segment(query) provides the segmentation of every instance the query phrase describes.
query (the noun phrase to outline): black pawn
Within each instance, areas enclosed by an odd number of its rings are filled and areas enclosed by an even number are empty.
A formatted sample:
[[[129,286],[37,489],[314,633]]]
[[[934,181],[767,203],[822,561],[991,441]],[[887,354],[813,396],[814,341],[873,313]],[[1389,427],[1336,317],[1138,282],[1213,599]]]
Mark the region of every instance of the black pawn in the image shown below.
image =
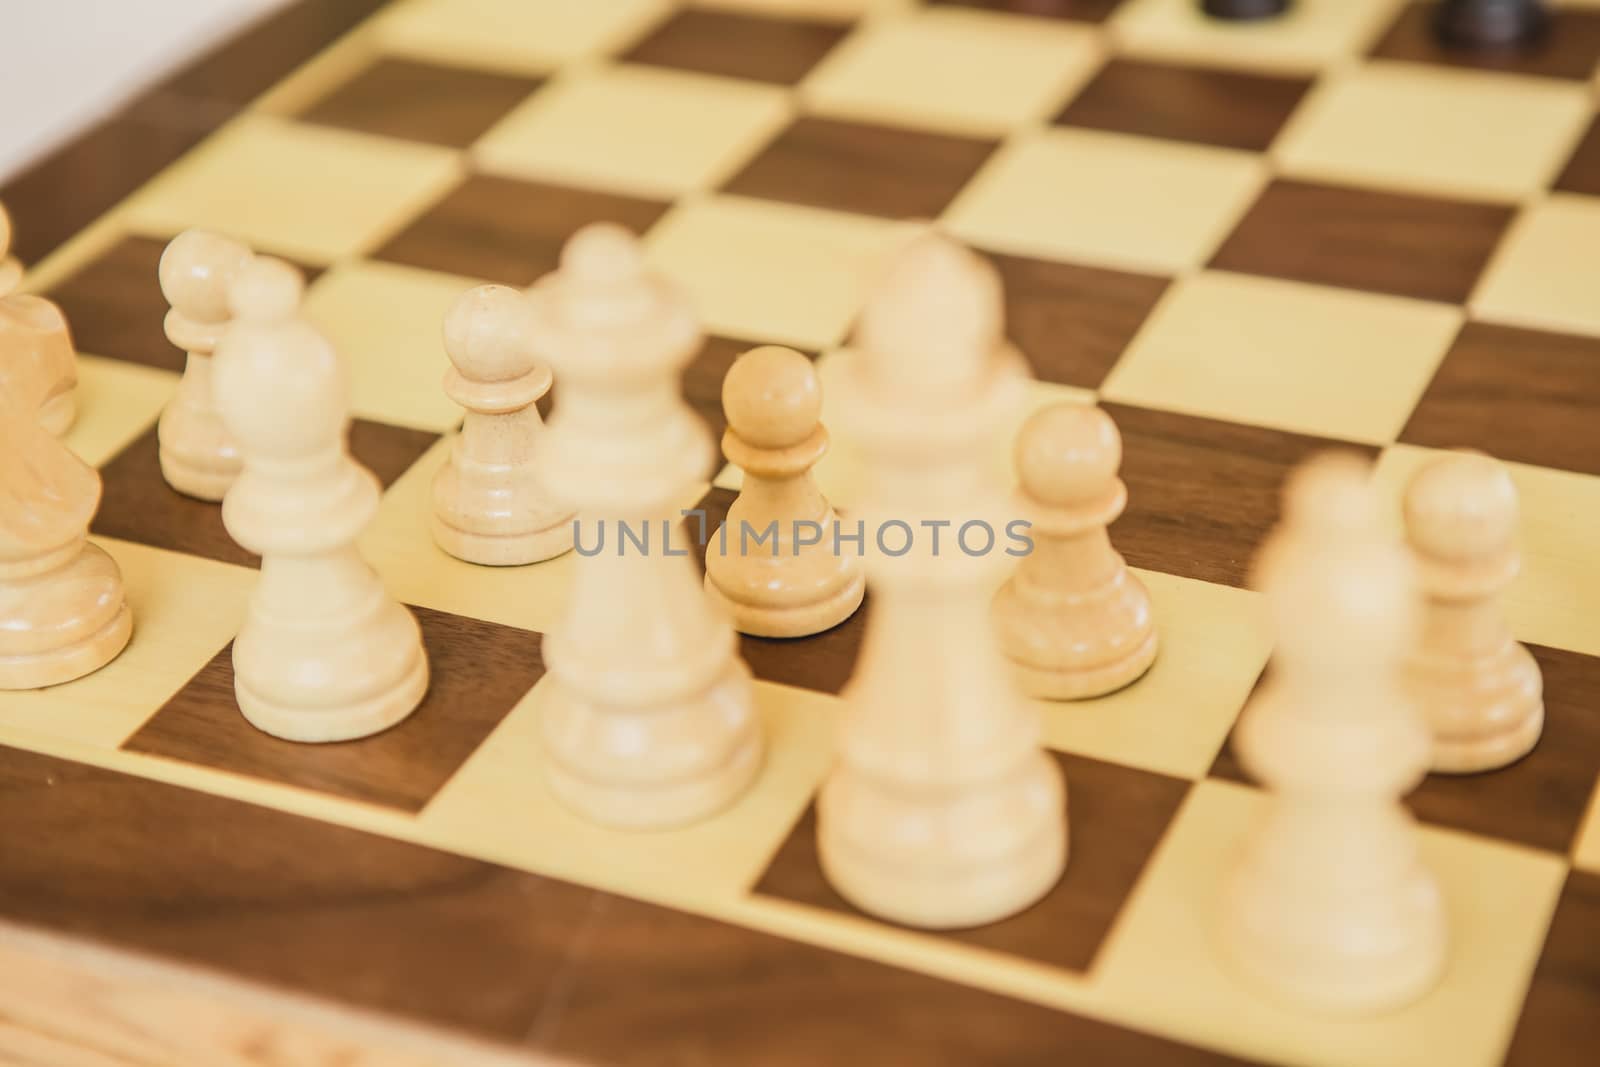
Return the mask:
[[[1527,44],[1540,38],[1548,27],[1549,17],[1542,0],[1444,0],[1435,11],[1434,26],[1440,41],[1447,46],[1474,49],[1502,49]]]
[[[1247,21],[1261,19],[1280,15],[1288,9],[1291,0],[1203,0],[1202,7],[1206,14],[1215,18],[1236,21]]]

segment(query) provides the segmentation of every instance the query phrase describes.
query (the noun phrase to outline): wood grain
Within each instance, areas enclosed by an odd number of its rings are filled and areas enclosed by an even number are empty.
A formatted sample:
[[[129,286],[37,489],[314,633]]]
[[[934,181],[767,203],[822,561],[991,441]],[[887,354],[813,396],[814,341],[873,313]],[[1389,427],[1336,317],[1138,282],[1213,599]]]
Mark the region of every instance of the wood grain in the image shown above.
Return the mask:
[[[1257,427],[1113,403],[1102,404],[1118,425],[1125,446],[1121,474],[1129,489],[1129,507],[1111,529],[1112,542],[1133,566],[1234,586],[1243,586],[1255,551],[1278,518],[1282,484],[1291,470],[1310,455],[1327,448],[1347,449],[1375,459],[1376,448]]]
[[[1007,336],[1023,350],[1039,379],[1091,389],[1100,386],[1167,287],[1166,278],[1088,266],[988,253],[1004,281]]]
[[[1506,1067],[1592,1067],[1595,1050],[1600,1047],[1600,956],[1594,949],[1600,942],[1600,874],[1573,869],[1569,872],[1506,1059]]]
[[[939,216],[995,149],[996,142],[912,130],[802,116],[725,185],[726,192],[836,210],[895,218],[933,218]]]
[[[1053,753],[1066,778],[1070,849],[1064,878],[1041,901],[1017,916],[983,927],[937,935],[1016,957],[1077,972],[1087,971],[1189,787],[1186,781],[1067,753]],[[817,852],[815,807],[810,808],[796,825],[757,884],[756,892],[831,910],[860,915],[835,892],[822,873]]]
[[[677,12],[621,58],[628,61],[716,75],[787,85],[797,84],[849,31],[849,25],[808,20],[790,19],[702,9],[688,9]]]
[[[259,566],[259,558],[236,544],[222,523],[220,506],[182,495],[169,487],[161,472],[156,427],[152,427],[101,468],[103,490],[100,508],[91,527],[93,533],[244,566]],[[384,488],[392,485],[439,437],[434,433],[358,419],[351,421],[349,439],[352,455],[376,475]]]
[[[1058,116],[1056,123],[1257,151],[1267,150],[1310,86],[1308,79],[1179,66],[1122,58],[1112,59]]]
[[[557,266],[562,245],[570,235],[591,222],[614,221],[642,234],[650,228],[668,208],[669,204],[569,187],[480,175],[470,176],[380,249],[375,258],[524,288]]]
[[[1514,213],[1509,206],[1452,201],[1406,194],[1370,191],[1280,179],[1270,184],[1213,258],[1211,267],[1316,283],[1456,303],[1465,302]]]
[[[541,80],[394,58],[382,58],[304,109],[299,116],[302,120],[385,136],[462,148],[467,147],[542,85]]]
[[[1471,447],[1484,450],[1502,459],[1600,476],[1600,339],[1469,321],[1458,335],[1399,438],[1402,442],[1438,448]]]
[[[1474,49],[1450,48],[1440,43],[1432,27],[1437,0],[1407,4],[1376,44],[1371,54],[1378,58],[1580,80],[1590,78],[1600,60],[1600,12],[1553,8],[1549,30],[1542,39],[1528,46],[1508,49]]]
[[[420,622],[431,671],[430,690],[412,716],[383,733],[356,741],[321,745],[296,744],[259,732],[244,719],[235,702],[231,642],[124,743],[125,748],[411,812],[419,812],[544,673],[539,634],[423,608],[412,608]]]

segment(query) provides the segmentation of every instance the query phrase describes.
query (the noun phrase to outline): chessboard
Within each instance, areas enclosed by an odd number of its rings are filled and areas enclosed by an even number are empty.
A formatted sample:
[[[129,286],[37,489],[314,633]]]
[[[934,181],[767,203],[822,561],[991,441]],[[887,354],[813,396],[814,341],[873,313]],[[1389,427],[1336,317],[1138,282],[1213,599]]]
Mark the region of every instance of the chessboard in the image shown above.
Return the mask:
[[[1307,0],[1279,21],[1232,25],[1201,19],[1192,0],[399,0],[303,0],[165,82],[4,190],[32,289],[64,308],[80,351],[79,419],[67,442],[104,477],[93,537],[121,564],[137,632],[118,660],[77,682],[0,699],[0,1061],[60,1064],[1215,1064],[1386,1067],[1591,1064],[1600,1053],[1600,163],[1600,3],[1560,5],[1549,41],[1528,53],[1470,56],[1435,46],[1426,2]],[[719,383],[735,355],[760,343],[788,344],[815,359],[824,387],[843,365],[868,274],[909,218],[932,220],[992,258],[1007,285],[1008,332],[1035,367],[1035,401],[1099,402],[1121,427],[1130,504],[1111,537],[1152,591],[1163,651],[1147,677],[1104,699],[1040,705],[1046,740],[1067,779],[1072,855],[1063,881],[1024,914],[969,932],[915,932],[855,912],[820,874],[813,808],[870,603],[845,625],[809,639],[743,639],[770,745],[759,781],[728,811],[684,830],[627,834],[584,823],[553,799],[540,768],[541,639],[568,595],[571,556],[523,568],[475,568],[430,541],[426,492],[462,413],[442,392],[441,318],[458,294],[485,280],[524,287],[554,267],[561,242],[584,223],[611,219],[640,232],[651,264],[691,294],[710,338],[684,378],[689,401],[720,432]],[[1524,566],[1505,608],[1544,671],[1548,726],[1537,750],[1505,771],[1428,779],[1408,799],[1449,911],[1451,954],[1441,985],[1408,1008],[1356,1022],[1310,1015],[1247,990],[1219,961],[1212,937],[1217,878],[1266,801],[1235,764],[1228,737],[1271,652],[1264,607],[1245,580],[1290,468],[1328,446],[1365,454],[1391,511],[1406,477],[1440,448],[1475,446],[1505,460],[1522,497]],[[154,427],[184,358],[165,338],[156,266],[165,242],[187,227],[208,227],[299,265],[308,276],[307,313],[337,345],[352,379],[352,450],[386,488],[363,552],[423,626],[434,678],[426,703],[400,727],[355,743],[299,746],[255,732],[233,707],[230,653],[258,563],[227,537],[217,507],[178,496],[161,480]],[[817,472],[824,490],[848,513],[857,469],[843,446]],[[739,482],[710,470],[698,501],[716,521]]]

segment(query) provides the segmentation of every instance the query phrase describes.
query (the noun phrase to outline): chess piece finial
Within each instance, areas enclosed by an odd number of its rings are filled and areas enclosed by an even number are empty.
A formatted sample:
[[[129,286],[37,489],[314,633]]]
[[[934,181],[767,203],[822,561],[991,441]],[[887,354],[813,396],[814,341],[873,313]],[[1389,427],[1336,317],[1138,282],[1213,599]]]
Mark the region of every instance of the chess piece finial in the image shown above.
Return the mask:
[[[280,261],[260,256],[242,268],[229,293],[235,321],[218,345],[213,386],[218,413],[239,449],[244,466],[223,500],[224,525],[242,546],[262,556],[261,576],[233,649],[236,698],[245,717],[263,731],[292,741],[321,742],[368,736],[395,724],[414,711],[428,686],[428,668],[417,620],[390,596],[356,549],[357,540],[377,510],[380,490],[375,477],[351,458],[344,441],[348,420],[344,371],[332,345],[298,314],[303,285],[297,270]]]
[[[817,843],[824,873],[840,895],[870,914],[925,928],[955,928],[993,922],[1030,906],[1059,881],[1067,856],[1065,785],[1060,770],[1041,747],[1038,711],[1020,692],[996,641],[989,608],[1002,555],[961,549],[962,531],[1005,525],[1005,504],[989,460],[1003,448],[1026,382],[1026,363],[1002,340],[1001,291],[992,267],[962,245],[938,233],[923,232],[902,248],[869,301],[836,393],[841,434],[851,437],[867,470],[861,515],[868,547],[864,560],[873,604],[855,671],[845,689],[838,760],[818,797]]]
[[[1100,408],[1064,402],[1039,410],[1023,426],[1016,441],[1016,465],[1022,492],[1032,514],[1032,549],[997,595],[993,610],[1001,642],[1027,693],[1051,699],[1078,699],[1101,695],[1127,685],[1149,669],[1159,646],[1148,592],[1112,546],[1106,529],[1125,508],[1127,491],[1118,474],[1122,453],[1121,439],[1113,420]]]
[[[866,587],[859,556],[836,550],[834,511],[815,485],[811,471],[828,447],[828,434],[820,422],[822,398],[817,372],[809,359],[792,349],[772,346],[753,349],[737,359],[723,380],[722,399],[728,427],[723,439],[724,454],[746,475],[739,497],[731,504],[725,525],[710,537],[706,560],[706,589],[731,615],[738,630],[758,637],[797,637],[820,632],[841,623],[859,607]]]
[[[59,437],[65,435],[77,418],[76,375],[76,351],[72,344],[70,329],[65,318],[57,309],[50,327],[60,333],[59,339],[49,343],[68,352],[75,369],[67,383],[52,393],[38,417],[38,421],[49,432]],[[0,301],[20,296],[18,292],[25,272],[21,263],[11,252],[14,230],[11,218],[3,204],[0,204]],[[38,297],[27,297],[31,301],[39,301]]]
[[[168,339],[186,354],[186,366],[177,390],[163,411],[158,426],[160,465],[166,481],[178,492],[207,501],[220,501],[243,465],[238,451],[217,414],[212,391],[212,356],[231,318],[228,290],[252,257],[250,250],[240,243],[205,231],[189,230],[172,239],[163,254],[158,271],[161,289],[171,308],[164,323]]]
[[[554,505],[538,480],[532,457],[544,427],[535,403],[550,391],[554,376],[536,359],[529,338],[530,307],[524,294],[505,286],[485,285],[463,294],[450,309],[444,323],[444,345],[452,366],[445,374],[444,391],[467,410],[461,433],[452,442],[450,460],[437,474],[433,487],[432,532],[437,543],[448,553],[466,561],[486,565],[523,565],[558,556],[572,548],[572,510]]]
[[[55,305],[38,297],[16,294],[0,301],[0,471],[0,583],[0,689],[29,689],[61,684],[99,669],[121,652],[131,638],[132,624],[119,567],[103,550],[87,541],[87,532],[101,499],[100,475],[65,447],[43,424],[43,416],[55,399],[68,394],[75,381],[75,357],[61,312]]]
[[[1406,528],[1424,597],[1423,628],[1408,662],[1408,678],[1433,736],[1433,770],[1452,773],[1467,773],[1500,768],[1528,754],[1541,736],[1544,717],[1541,670],[1529,651],[1512,636],[1503,616],[1500,597],[1519,571],[1517,492],[1505,467],[1484,454],[1464,452],[1445,455],[1424,466],[1410,482],[1402,499]]]
[[[1284,519],[1259,552],[1251,583],[1264,594],[1277,631],[1271,669],[1242,716],[1233,742],[1244,768],[1269,788],[1269,809],[1224,886],[1219,942],[1241,975],[1280,999],[1329,1014],[1368,1015],[1410,1002],[1433,985],[1445,965],[1446,927],[1438,886],[1418,854],[1415,828],[1399,799],[1420,781],[1428,764],[1429,738],[1402,685],[1400,668],[1415,622],[1411,565],[1402,547],[1383,527],[1364,461],[1345,454],[1315,457],[1292,477],[1285,494]]]
[[[728,806],[750,786],[763,762],[765,740],[731,622],[705,594],[690,559],[680,511],[694,500],[712,458],[708,431],[681,396],[681,372],[700,345],[701,329],[681,292],[648,270],[636,238],[622,227],[597,223],[570,238],[558,269],[530,290],[533,350],[553,368],[561,387],[537,455],[538,476],[555,498],[579,511],[574,587],[564,617],[544,638],[543,733],[550,787],[568,808],[597,823],[634,829],[655,829],[690,824]]]

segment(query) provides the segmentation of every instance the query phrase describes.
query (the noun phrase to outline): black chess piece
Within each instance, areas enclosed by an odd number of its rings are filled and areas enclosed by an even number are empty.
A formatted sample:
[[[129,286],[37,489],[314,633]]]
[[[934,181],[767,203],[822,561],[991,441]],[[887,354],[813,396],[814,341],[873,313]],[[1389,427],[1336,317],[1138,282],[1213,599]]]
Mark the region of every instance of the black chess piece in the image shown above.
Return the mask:
[[[1542,37],[1548,28],[1549,16],[1542,0],[1443,0],[1435,10],[1434,29],[1441,42],[1449,47],[1475,49],[1503,49],[1532,43]]]
[[[1236,21],[1248,21],[1276,16],[1284,13],[1290,7],[1290,0],[1203,0],[1202,7],[1205,14],[1215,18]]]

